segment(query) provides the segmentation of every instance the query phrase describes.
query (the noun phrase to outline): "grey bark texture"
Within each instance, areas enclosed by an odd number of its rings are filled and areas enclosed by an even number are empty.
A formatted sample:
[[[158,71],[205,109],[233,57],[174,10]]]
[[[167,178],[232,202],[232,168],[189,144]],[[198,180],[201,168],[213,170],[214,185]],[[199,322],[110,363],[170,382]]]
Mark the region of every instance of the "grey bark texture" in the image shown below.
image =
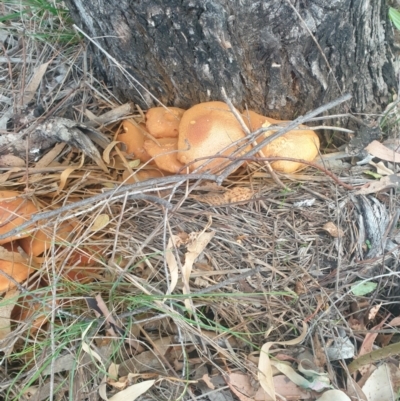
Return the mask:
[[[224,87],[233,104],[240,109],[248,108],[275,118],[291,119],[349,91],[353,96],[348,111],[373,113],[381,111],[397,88],[395,68],[395,56],[392,52],[393,30],[388,20],[385,0],[124,0],[65,0],[76,23],[135,78],[165,105],[187,108],[199,102],[221,99],[220,87]],[[132,100],[144,107],[155,106],[154,100],[141,88],[126,76],[99,50],[92,46],[95,68],[122,100]]]

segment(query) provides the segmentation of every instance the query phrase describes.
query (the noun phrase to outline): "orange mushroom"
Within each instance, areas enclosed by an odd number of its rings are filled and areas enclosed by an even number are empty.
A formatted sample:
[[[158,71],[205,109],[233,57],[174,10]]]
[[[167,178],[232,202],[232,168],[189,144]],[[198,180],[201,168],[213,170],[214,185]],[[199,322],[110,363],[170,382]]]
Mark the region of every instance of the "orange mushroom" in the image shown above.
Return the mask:
[[[2,271],[14,279],[16,282],[20,283],[27,279],[31,270],[29,266],[22,263],[4,260],[0,260],[0,293],[15,287],[16,286],[15,282],[9,279],[6,275],[1,274]]]
[[[122,121],[122,126],[123,132],[117,136],[117,141],[123,142],[127,148],[126,152],[129,154],[133,154],[135,158],[139,159],[144,163],[150,160],[151,156],[147,153],[144,147],[144,142],[148,139],[145,134],[146,130],[144,124],[135,125],[135,124],[128,120]]]
[[[313,131],[301,125],[299,129],[293,130],[286,133],[265,146],[262,150],[264,157],[286,157],[302,159],[308,161],[313,161],[318,154],[320,144],[318,135]],[[274,124],[278,124],[284,122],[277,120],[262,116],[252,111],[249,111],[243,114],[244,120],[251,130],[254,131],[262,127],[266,128]],[[302,163],[283,160],[279,161],[271,162],[271,165],[274,170],[284,173],[291,173],[307,166]],[[256,140],[260,143],[264,139],[275,133],[277,131],[268,131]]]
[[[185,110],[179,108],[173,107],[166,108],[162,107],[155,107],[148,110],[146,114],[146,127],[150,134],[156,138],[173,138],[178,137],[179,130],[179,124],[182,116]]]
[[[5,191],[0,191],[0,234],[4,234],[18,227],[29,220],[32,215],[39,211],[32,201],[20,196],[20,192],[4,190]],[[11,241],[28,236],[30,234],[23,232],[0,240],[0,244],[4,244]]]
[[[192,107],[183,114],[179,127],[178,152],[178,159],[182,164],[187,164],[200,158],[209,157],[214,159],[204,166],[202,170],[209,170],[213,171],[229,163],[225,158],[213,157],[218,153],[240,139],[245,138],[245,134],[242,129],[240,124],[229,108],[229,106],[222,102],[217,101],[211,102],[201,103]],[[200,160],[191,164],[189,168],[191,171],[202,166],[206,161]],[[236,145],[220,153],[225,156],[230,155],[238,149]]]
[[[19,244],[26,254],[36,256],[40,255],[50,248],[52,243],[55,243],[55,245],[61,245],[65,243],[70,235],[74,233],[77,224],[70,222],[66,221],[62,223],[57,227],[55,233],[52,232],[51,228],[46,229],[46,231],[40,229],[30,234],[24,238],[20,239]]]
[[[144,147],[150,156],[151,155],[153,157],[156,164],[159,168],[165,171],[172,173],[177,173],[185,166],[177,160],[178,138],[161,138],[157,140],[158,144],[154,141],[150,140],[145,141]]]

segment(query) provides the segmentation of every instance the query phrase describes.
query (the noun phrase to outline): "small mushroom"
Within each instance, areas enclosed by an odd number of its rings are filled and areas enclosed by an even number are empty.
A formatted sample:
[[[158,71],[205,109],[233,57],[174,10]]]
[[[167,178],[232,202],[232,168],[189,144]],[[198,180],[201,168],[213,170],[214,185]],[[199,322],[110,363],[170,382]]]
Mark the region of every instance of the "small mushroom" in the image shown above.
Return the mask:
[[[233,143],[245,137],[245,134],[242,129],[240,124],[231,111],[228,105],[222,102],[216,101],[201,103],[192,107],[183,114],[179,127],[178,154],[178,159],[182,164],[187,164],[200,158],[209,157],[213,159],[202,168],[203,171],[209,170],[214,171],[231,162],[225,158],[219,158],[214,156],[223,150]],[[189,168],[191,171],[203,165],[207,160],[200,160],[190,164]],[[220,154],[227,156],[233,154],[239,147],[235,145],[226,150]],[[239,154],[244,154],[245,150]],[[245,144],[242,141],[240,145]]]
[[[160,169],[174,174],[178,172],[185,166],[179,162],[177,158],[177,150],[178,138],[161,138],[157,140],[158,144],[154,141],[150,140],[145,141],[144,147],[150,156],[154,157],[154,160],[156,164]]]
[[[4,234],[18,227],[29,220],[32,215],[39,211],[33,202],[20,196],[21,194],[16,191],[11,191],[5,190],[0,192],[0,234]],[[0,240],[0,244],[4,244],[8,242],[28,236],[30,234],[23,232]]]
[[[162,107],[155,107],[148,110],[146,114],[146,125],[147,129],[152,136],[156,138],[174,138],[178,137],[178,130],[180,121],[183,114],[185,110],[179,108],[173,107],[166,108]]]
[[[292,130],[281,136],[265,146],[262,150],[264,157],[284,157],[302,159],[308,161],[313,161],[318,154],[320,143],[318,135],[313,131],[300,124],[300,129]],[[243,114],[244,120],[252,132],[262,127],[266,128],[274,124],[280,124],[285,122],[262,116],[252,111],[249,111]],[[271,165],[274,170],[284,173],[292,173],[308,166],[301,163],[295,162],[284,160],[271,162]],[[260,142],[277,131],[267,131],[256,140]]]
[[[144,163],[150,160],[151,156],[147,153],[144,147],[144,142],[148,139],[145,135],[146,129],[144,124],[140,124],[136,125],[128,120],[122,121],[122,126],[123,132],[117,136],[117,141],[123,142],[127,146],[126,152],[129,154],[133,154],[135,158],[141,159],[139,160]]]

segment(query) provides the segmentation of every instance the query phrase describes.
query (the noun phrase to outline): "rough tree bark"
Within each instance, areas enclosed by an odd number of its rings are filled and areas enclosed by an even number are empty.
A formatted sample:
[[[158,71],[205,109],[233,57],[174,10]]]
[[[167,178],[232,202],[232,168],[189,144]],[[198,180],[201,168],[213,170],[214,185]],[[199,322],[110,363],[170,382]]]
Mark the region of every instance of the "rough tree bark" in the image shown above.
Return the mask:
[[[388,102],[391,94],[396,92],[395,65],[392,51],[393,33],[388,19],[386,0],[130,0],[67,0],[73,19],[89,36],[93,38],[133,76],[163,103],[186,108],[198,102],[221,99],[220,87],[224,87],[235,105],[243,109],[247,107],[277,118],[292,118],[333,99],[345,92],[352,92],[351,110],[355,112],[379,112]],[[96,69],[122,100],[131,99],[146,108],[155,102],[141,88],[129,81],[117,67],[96,48],[92,47]]]

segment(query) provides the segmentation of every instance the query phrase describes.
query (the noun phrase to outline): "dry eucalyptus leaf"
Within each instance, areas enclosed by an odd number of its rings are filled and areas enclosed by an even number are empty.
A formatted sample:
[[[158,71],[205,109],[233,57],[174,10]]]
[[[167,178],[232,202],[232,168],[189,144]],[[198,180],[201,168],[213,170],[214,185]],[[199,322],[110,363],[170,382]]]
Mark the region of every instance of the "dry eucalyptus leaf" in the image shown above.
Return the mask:
[[[378,174],[385,176],[393,174],[395,172],[385,166],[382,160],[378,163],[372,162],[374,161],[370,161],[369,164],[375,167]]]
[[[315,401],[352,401],[345,393],[339,390],[328,390],[320,397]]]
[[[49,62],[42,64],[39,67],[35,68],[33,76],[27,86],[25,87],[24,92],[22,103],[23,105],[27,105],[33,98],[47,69]]]
[[[390,401],[394,400],[393,395],[393,385],[391,381],[391,373],[387,365],[388,364],[382,364],[375,370],[367,380],[362,389],[363,392],[367,398],[368,401]]]
[[[322,229],[328,232],[332,237],[336,238],[343,237],[345,233],[332,222],[329,222],[323,225]]]
[[[182,268],[183,294],[190,294],[189,282],[190,276],[193,266],[193,264],[196,259],[203,251],[215,234],[215,231],[209,231],[211,232],[193,233],[190,234],[191,239],[187,247],[188,252],[185,255],[185,262]],[[186,307],[190,310],[191,306],[189,299],[185,299],[185,303]]]
[[[129,387],[122,391],[121,391],[110,398],[109,401],[133,401],[146,392],[154,385],[155,381],[156,380],[148,380],[133,385]]]
[[[393,174],[388,176],[383,177],[378,181],[373,181],[368,183],[364,185],[358,190],[354,192],[354,195],[365,195],[385,190],[391,188],[398,188],[400,184],[400,176],[397,174]]]
[[[261,385],[265,392],[271,397],[273,401],[276,401],[276,393],[273,378],[271,361],[269,357],[269,351],[270,347],[276,344],[279,345],[296,345],[302,342],[305,338],[308,333],[308,328],[307,324],[303,321],[303,330],[302,334],[298,337],[292,340],[280,342],[268,342],[263,345],[260,352],[260,357],[258,367],[258,378]]]
[[[99,214],[95,219],[91,227],[90,226],[90,231],[95,232],[102,230],[105,227],[109,224],[110,218],[107,214]]]
[[[390,149],[376,140],[373,140],[365,149],[368,153],[383,160],[385,160],[391,162],[400,163],[400,154]]]
[[[175,256],[175,247],[179,247],[182,244],[181,237],[176,235],[172,235],[169,239],[165,254],[165,258],[170,274],[170,282],[169,289],[167,295],[172,293],[176,286],[178,281],[179,273],[178,265]]]

